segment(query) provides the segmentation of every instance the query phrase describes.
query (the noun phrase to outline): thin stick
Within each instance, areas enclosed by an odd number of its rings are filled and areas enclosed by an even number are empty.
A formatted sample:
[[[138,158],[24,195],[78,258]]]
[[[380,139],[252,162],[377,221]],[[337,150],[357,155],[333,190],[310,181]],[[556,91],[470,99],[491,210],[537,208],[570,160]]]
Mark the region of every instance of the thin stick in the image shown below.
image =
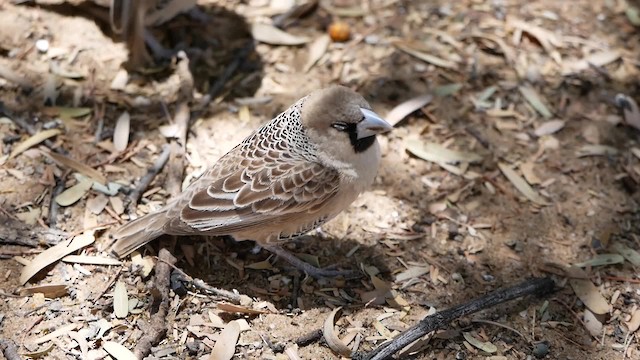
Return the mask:
[[[544,294],[550,292],[554,286],[554,282],[549,278],[536,279],[528,280],[515,286],[495,291],[479,298],[471,301],[426,317],[417,324],[399,335],[387,344],[381,346],[369,353],[362,355],[356,354],[355,359],[374,360],[380,360],[387,359],[419,338],[431,332],[444,327],[452,321],[460,317],[465,316],[519,297],[532,294]]]
[[[236,304],[241,304],[242,300],[240,295],[227,290],[219,289],[206,284],[202,279],[194,278],[185,273],[183,270],[172,264],[166,263],[171,267],[177,272],[178,272],[182,280],[192,283],[195,287],[220,297]],[[158,257],[154,257],[159,261],[165,261]]]
[[[127,199],[129,203],[128,205],[130,214],[135,212],[135,207],[140,199],[141,195],[147,188],[152,181],[162,169],[168,161],[170,153],[170,146],[167,144],[165,144],[160,155],[156,160],[152,167],[148,169],[146,174],[141,178],[136,187],[132,190]]]
[[[155,294],[155,301],[159,301],[158,311],[151,315],[151,319],[143,331],[145,334],[138,342],[134,349],[134,353],[139,360],[147,356],[153,347],[163,339],[167,330],[167,326],[168,322],[167,318],[170,302],[169,289],[170,291],[170,278],[171,268],[169,264],[173,265],[178,260],[167,250],[162,248],[159,253],[159,259],[163,259],[156,266],[155,271],[156,271],[153,294]]]

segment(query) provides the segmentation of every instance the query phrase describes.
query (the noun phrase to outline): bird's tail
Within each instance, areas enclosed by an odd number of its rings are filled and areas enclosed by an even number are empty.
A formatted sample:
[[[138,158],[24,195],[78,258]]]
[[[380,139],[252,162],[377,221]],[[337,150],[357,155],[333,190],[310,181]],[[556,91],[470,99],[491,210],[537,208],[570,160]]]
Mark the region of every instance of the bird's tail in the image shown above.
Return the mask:
[[[159,212],[151,213],[130,222],[117,229],[113,236],[116,240],[111,250],[117,257],[121,258],[129,254],[140,247],[160,236],[164,234],[164,223],[163,219],[166,215],[166,210],[160,210]]]

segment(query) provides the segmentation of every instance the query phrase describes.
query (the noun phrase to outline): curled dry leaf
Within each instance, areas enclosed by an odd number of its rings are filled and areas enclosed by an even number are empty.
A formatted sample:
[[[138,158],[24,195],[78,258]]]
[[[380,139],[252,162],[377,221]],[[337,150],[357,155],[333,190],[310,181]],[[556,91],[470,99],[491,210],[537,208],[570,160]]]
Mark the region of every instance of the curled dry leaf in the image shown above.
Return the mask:
[[[323,35],[318,37],[314,42],[310,44],[308,54],[308,59],[306,64],[303,70],[306,74],[322,57],[326,52],[331,41],[329,35]]]
[[[51,129],[47,130],[44,130],[37,133],[27,139],[23,142],[14,147],[12,151],[9,156],[9,159],[13,158],[31,147],[40,143],[50,138],[61,134],[61,130],[57,129]]]
[[[293,46],[305,44],[311,40],[306,37],[292,35],[277,28],[275,26],[261,23],[254,23],[251,28],[251,32],[254,39],[261,42],[273,45],[286,45]]]
[[[533,188],[507,164],[503,163],[498,163],[498,167],[505,176],[514,186],[517,190],[521,193],[529,200],[539,205],[544,206],[548,204]]]
[[[594,313],[600,315],[608,313],[610,309],[610,306],[594,284],[589,279],[569,279],[569,282],[576,295],[585,305],[589,309]]]
[[[124,346],[116,342],[110,341],[105,341],[102,345],[104,350],[112,357],[117,360],[137,360],[137,358],[133,352],[132,352]]]
[[[552,120],[543,123],[534,130],[534,134],[538,137],[549,135],[553,134],[564,128],[566,122],[562,120]]]
[[[85,231],[85,232],[69,240],[63,241],[39,254],[27,265],[22,270],[19,283],[24,284],[42,269],[65,256],[75,251],[85,247],[95,242],[94,231]]]
[[[115,285],[113,295],[113,299],[114,313],[117,318],[124,318],[128,315],[129,309],[129,301],[126,286],[124,282],[119,280]]]
[[[93,182],[90,178],[82,177],[78,183],[67,189],[55,197],[56,203],[61,206],[68,206],[73,204],[79,200],[91,189]]]
[[[228,322],[221,332],[213,348],[208,360],[228,360],[232,359],[235,352],[235,348],[241,331],[240,325],[237,320]]]
[[[334,329],[335,319],[336,314],[340,311],[342,307],[337,307],[332,311],[324,321],[323,330],[323,335],[329,348],[335,352],[342,356],[349,357],[351,356],[351,349],[344,344],[339,338]]]
[[[426,95],[421,95],[408,100],[400,104],[395,107],[389,112],[385,118],[387,122],[393,126],[395,126],[410,114],[421,108],[425,106],[431,102],[433,98],[430,94],[424,94]]]
[[[523,175],[526,180],[530,185],[534,185],[542,183],[542,180],[535,174],[534,167],[534,163],[532,162],[528,162],[520,164],[520,169]]]
[[[86,202],[86,206],[89,211],[95,215],[99,215],[104,209],[109,201],[109,199],[105,196],[103,194],[99,194],[99,195],[88,199]]]
[[[463,332],[463,335],[466,341],[473,346],[487,353],[494,353],[498,351],[497,346],[490,342],[484,342],[475,338],[470,332]]]
[[[119,152],[124,151],[127,147],[129,141],[130,125],[130,117],[129,113],[125,111],[121,114],[116,123],[114,131],[113,138],[114,149]]]

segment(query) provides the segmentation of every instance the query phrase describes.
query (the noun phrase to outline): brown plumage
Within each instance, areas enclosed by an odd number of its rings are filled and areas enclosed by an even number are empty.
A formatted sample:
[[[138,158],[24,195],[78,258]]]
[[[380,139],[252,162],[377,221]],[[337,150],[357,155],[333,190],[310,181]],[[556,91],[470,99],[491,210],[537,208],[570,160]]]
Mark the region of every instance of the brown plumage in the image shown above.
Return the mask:
[[[374,113],[364,98],[346,87],[334,86],[311,93],[298,101],[288,109],[254,132],[220,159],[178,197],[170,201],[165,207],[122,226],[114,235],[117,240],[112,249],[115,254],[121,257],[163,234],[182,235],[229,235],[238,240],[253,240],[273,251],[270,245],[301,235],[325,223],[350,205],[374,180],[380,158],[376,134],[391,130],[391,126]]]

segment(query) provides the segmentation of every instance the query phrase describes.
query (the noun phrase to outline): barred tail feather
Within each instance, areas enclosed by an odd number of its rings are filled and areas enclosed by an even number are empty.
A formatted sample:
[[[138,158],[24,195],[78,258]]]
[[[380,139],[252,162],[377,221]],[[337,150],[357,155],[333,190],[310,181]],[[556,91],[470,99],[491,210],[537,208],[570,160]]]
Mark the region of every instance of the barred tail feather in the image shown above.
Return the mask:
[[[140,247],[160,236],[164,234],[164,221],[162,221],[166,215],[166,211],[160,211],[158,212],[149,214],[128,223],[117,229],[113,236],[116,240],[111,250],[117,257],[121,258],[129,254]]]

